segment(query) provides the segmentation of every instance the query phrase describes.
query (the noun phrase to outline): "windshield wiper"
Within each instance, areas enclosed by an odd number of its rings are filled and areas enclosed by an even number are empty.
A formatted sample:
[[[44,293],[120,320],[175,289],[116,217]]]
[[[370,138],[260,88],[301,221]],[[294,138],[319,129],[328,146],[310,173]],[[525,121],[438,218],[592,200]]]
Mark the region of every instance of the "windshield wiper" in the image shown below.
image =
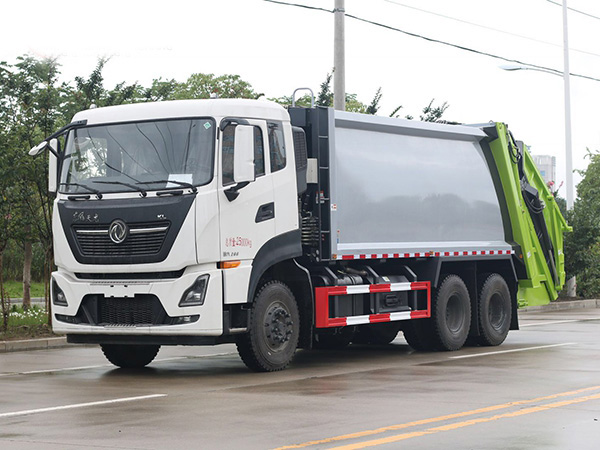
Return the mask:
[[[103,194],[98,190],[79,183],[60,183],[60,185],[69,186],[74,186],[82,188],[96,195],[97,199],[100,200],[103,198]]]
[[[116,184],[128,187],[135,190],[140,192],[141,197],[145,197],[147,196],[147,192],[143,189],[136,186],[132,184],[120,181],[94,181],[94,183],[103,184]]]
[[[148,184],[169,183],[173,183],[178,185],[182,187],[191,189],[193,193],[197,193],[197,187],[190,183],[180,181],[172,180],[154,180],[156,181],[141,182],[135,183],[138,184]],[[170,188],[164,188],[167,189],[172,189]]]

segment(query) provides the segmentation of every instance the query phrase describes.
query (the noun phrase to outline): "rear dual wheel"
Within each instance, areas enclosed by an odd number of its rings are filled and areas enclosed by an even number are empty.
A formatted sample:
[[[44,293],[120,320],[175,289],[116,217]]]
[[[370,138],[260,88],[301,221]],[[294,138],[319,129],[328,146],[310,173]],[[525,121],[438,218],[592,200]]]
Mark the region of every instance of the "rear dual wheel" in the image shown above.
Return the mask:
[[[512,312],[512,306],[509,287],[503,277],[498,274],[492,274],[487,277],[480,290],[479,295],[478,325],[479,329],[479,334],[475,340],[478,344],[488,346],[498,346],[505,340],[509,331],[510,327]]]
[[[460,349],[465,343],[469,333],[471,320],[471,304],[469,295],[466,285],[458,275],[447,275],[438,288],[432,306],[432,317],[428,319],[418,319],[409,321],[404,327],[404,336],[410,346],[417,350],[439,350],[452,351]]]
[[[443,281],[437,291],[432,313],[432,321],[435,343],[437,348],[441,350],[453,351],[462,348],[468,336],[471,322],[471,304],[469,294],[466,286],[462,279],[456,275],[448,275]]]

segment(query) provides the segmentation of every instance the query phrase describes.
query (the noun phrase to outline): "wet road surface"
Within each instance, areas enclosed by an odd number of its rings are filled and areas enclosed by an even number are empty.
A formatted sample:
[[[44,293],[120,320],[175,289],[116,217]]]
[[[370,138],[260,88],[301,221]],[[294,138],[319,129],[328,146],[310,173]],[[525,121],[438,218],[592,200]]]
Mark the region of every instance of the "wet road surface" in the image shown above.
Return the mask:
[[[400,335],[391,345],[378,347],[352,346],[342,351],[300,351],[288,370],[271,374],[255,374],[246,369],[231,344],[214,347],[163,347],[154,363],[140,372],[113,368],[95,346],[0,354],[0,449],[106,449],[180,449],[359,448],[376,447],[390,449],[599,449],[600,441],[600,309],[520,313],[522,330],[510,332],[507,341],[500,347],[468,347],[452,353],[414,353]]]

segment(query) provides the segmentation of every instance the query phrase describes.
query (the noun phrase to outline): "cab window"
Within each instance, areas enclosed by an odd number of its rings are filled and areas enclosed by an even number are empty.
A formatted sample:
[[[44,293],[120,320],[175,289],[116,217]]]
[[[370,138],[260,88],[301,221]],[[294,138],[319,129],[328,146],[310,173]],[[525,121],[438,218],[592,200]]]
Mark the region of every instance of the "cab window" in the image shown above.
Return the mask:
[[[271,172],[275,172],[282,169],[286,166],[286,152],[284,140],[283,128],[281,122],[268,122],[268,133],[270,154]]]

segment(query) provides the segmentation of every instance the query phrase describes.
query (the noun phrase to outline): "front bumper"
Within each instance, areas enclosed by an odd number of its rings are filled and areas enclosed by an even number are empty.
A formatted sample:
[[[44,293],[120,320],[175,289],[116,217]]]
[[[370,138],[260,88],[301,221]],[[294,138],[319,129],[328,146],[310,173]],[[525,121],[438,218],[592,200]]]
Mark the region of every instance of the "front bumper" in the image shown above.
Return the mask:
[[[187,268],[180,277],[169,279],[113,279],[91,280],[77,278],[74,274],[60,270],[52,274],[52,281],[57,289],[51,289],[53,330],[58,333],[73,334],[139,335],[186,336],[220,336],[223,332],[223,309],[222,272],[213,265],[200,265]],[[209,275],[203,305],[180,307],[179,302],[183,295],[201,275]],[[160,318],[160,324],[135,317],[147,313],[151,316]],[[62,305],[55,299],[58,289],[62,291],[68,305]],[[96,313],[103,308],[110,308],[110,314]],[[105,317],[119,317],[113,323]],[[151,310],[158,310],[161,312],[153,315]],[[150,311],[142,311],[143,307]]]

